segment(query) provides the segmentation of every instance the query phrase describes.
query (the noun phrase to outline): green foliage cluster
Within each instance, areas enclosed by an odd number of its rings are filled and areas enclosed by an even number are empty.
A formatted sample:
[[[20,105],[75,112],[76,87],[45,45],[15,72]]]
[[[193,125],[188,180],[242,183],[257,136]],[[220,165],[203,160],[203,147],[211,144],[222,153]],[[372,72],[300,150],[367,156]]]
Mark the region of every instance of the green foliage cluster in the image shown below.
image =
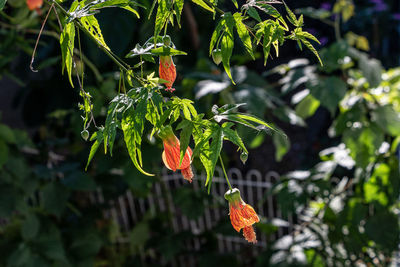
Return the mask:
[[[333,120],[327,133],[337,145],[325,149],[320,152],[320,162],[309,170],[291,172],[273,190],[283,211],[288,214],[296,214],[302,222],[292,238],[284,238],[276,243],[285,250],[278,249],[274,262],[279,265],[307,263],[313,266],[353,266],[361,263],[377,266],[387,266],[399,245],[399,221],[398,216],[400,171],[399,166],[400,117],[399,68],[383,70],[379,61],[352,47],[346,41],[340,40],[319,52],[325,65],[321,67],[302,65],[292,68],[287,65],[278,66],[275,70],[282,75],[296,77],[295,73],[304,73],[303,79],[287,80],[283,92],[288,95],[292,90],[292,99],[297,115],[304,119],[310,118],[320,107],[328,110]],[[293,90],[298,90],[294,95]]]
[[[206,171],[207,175],[206,185],[210,191],[213,174],[221,151],[224,139],[236,144],[242,153],[249,154],[238,133],[232,127],[236,124],[241,124],[256,130],[276,130],[275,127],[252,115],[233,112],[236,106],[226,106],[219,109],[215,108],[214,116],[210,119],[204,119],[204,114],[198,114],[191,100],[174,98],[166,101],[161,91],[159,84],[166,81],[154,77],[154,72],[144,78],[143,71],[143,65],[146,60],[154,64],[154,56],[168,56],[185,55],[186,53],[175,49],[175,46],[166,33],[168,24],[174,25],[174,15],[179,26],[183,5],[183,1],[155,0],[148,16],[149,18],[157,5],[154,35],[142,47],[139,43],[126,57],[139,57],[140,62],[132,68],[112,52],[106,44],[97,21],[93,14],[102,8],[113,6],[123,7],[139,16],[134,7],[141,6],[135,2],[123,2],[115,0],[96,2],[84,2],[74,1],[68,12],[57,2],[52,2],[52,7],[57,6],[66,18],[61,18],[62,30],[60,41],[63,59],[63,71],[66,66],[71,85],[73,86],[72,78],[73,54],[76,27],[83,32],[90,36],[107,55],[111,57],[120,68],[120,89],[122,93],[114,98],[109,106],[105,127],[99,126],[94,134],[90,137],[90,141],[94,141],[88,160],[87,168],[95,153],[103,141],[106,154],[109,146],[111,154],[117,127],[123,131],[125,143],[133,163],[138,170],[146,175],[152,175],[143,169],[141,146],[144,127],[147,120],[153,126],[151,137],[167,125],[171,125],[180,119],[176,129],[181,129],[181,161],[190,142],[191,134],[195,144],[194,157],[198,156]],[[302,30],[303,22],[303,16],[297,18],[285,3],[285,8],[289,15],[288,20],[296,28],[288,35],[284,35],[290,31],[282,15],[271,5],[264,3],[247,3],[240,12],[232,14],[219,9],[216,3],[200,0],[194,2],[211,12],[221,14],[221,18],[217,25],[210,42],[210,56],[216,46],[220,51],[223,65],[228,76],[233,82],[230,67],[230,59],[232,55],[234,43],[234,28],[247,51],[254,60],[253,43],[257,44],[263,39],[265,63],[269,55],[270,46],[274,46],[276,55],[279,56],[279,46],[283,44],[286,39],[296,40],[299,45],[303,44],[307,47],[319,58],[318,54],[307,38],[319,42],[314,36]],[[89,95],[80,84],[81,95],[84,99],[84,103],[81,107],[85,114],[83,137],[87,139],[87,131],[93,118]],[[256,34],[251,33],[253,29],[243,23],[249,18],[245,15],[248,9],[258,22],[253,28],[257,30]],[[259,20],[258,12],[255,7],[274,18],[263,21]],[[132,70],[141,67],[140,77]],[[125,81],[132,89],[126,92]],[[218,125],[222,120],[226,120],[231,122]],[[159,36],[164,29],[164,37]],[[250,33],[255,36],[252,41]],[[78,83],[80,79],[77,73]]]

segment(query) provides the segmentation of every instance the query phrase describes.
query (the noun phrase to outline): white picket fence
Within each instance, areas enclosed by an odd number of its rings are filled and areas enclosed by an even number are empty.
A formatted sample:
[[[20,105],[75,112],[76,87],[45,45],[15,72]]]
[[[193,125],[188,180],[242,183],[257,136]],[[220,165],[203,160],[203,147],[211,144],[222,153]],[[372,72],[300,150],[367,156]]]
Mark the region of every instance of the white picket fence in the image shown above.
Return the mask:
[[[228,218],[229,209],[228,204],[223,197],[228,187],[221,168],[217,167],[215,171],[211,192],[213,196],[212,203],[205,203],[206,209],[203,216],[195,220],[189,219],[179,211],[179,208],[174,205],[171,193],[175,189],[180,187],[187,183],[178,172],[173,173],[164,168],[162,172],[162,182],[155,182],[152,193],[145,198],[135,198],[129,190],[115,200],[109,203],[111,208],[105,211],[104,217],[114,219],[120,228],[121,236],[119,242],[124,243],[129,242],[129,238],[123,234],[128,232],[143,218],[144,214],[168,211],[172,213],[172,228],[175,233],[183,231],[191,231],[194,237],[192,244],[187,244],[191,249],[199,250],[202,242],[196,237],[205,230],[209,230],[219,222],[222,218]],[[241,192],[242,198],[249,204],[253,206],[259,215],[262,221],[275,222],[281,226],[275,234],[267,236],[257,231],[258,247],[265,247],[268,241],[274,240],[292,231],[293,221],[289,216],[288,221],[280,220],[282,216],[280,211],[277,207],[276,200],[267,192],[280,178],[278,173],[271,171],[263,175],[257,170],[251,170],[244,174],[238,168],[232,168],[227,170],[228,176],[233,187],[237,187]],[[239,233],[234,236],[217,235],[219,252],[231,252],[238,251],[242,246],[248,244]],[[204,173],[199,173],[195,178],[191,185],[194,190],[206,190],[204,183],[206,178]],[[103,193],[99,190],[90,196],[93,203],[104,203]]]

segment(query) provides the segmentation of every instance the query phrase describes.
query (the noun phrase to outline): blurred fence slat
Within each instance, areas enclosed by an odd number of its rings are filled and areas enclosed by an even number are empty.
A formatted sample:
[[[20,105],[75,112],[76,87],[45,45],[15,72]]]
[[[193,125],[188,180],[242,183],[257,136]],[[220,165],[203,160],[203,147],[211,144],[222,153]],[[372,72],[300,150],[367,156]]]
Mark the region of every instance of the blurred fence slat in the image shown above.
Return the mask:
[[[194,220],[184,215],[174,203],[172,193],[177,189],[188,184],[178,172],[173,173],[163,168],[161,182],[155,183],[150,194],[144,198],[137,198],[129,191],[109,203],[109,209],[104,212],[105,217],[115,220],[121,233],[121,237],[117,242],[129,243],[129,231],[149,213],[153,215],[157,212],[169,212],[173,215],[171,221],[173,232],[178,233],[184,231],[189,231],[193,234],[194,238],[186,243],[187,248],[197,251],[201,248],[202,242],[198,236],[205,231],[212,229],[221,219],[228,220],[228,204],[223,197],[228,187],[221,168],[217,166],[214,174],[212,189],[212,200],[204,200],[206,208],[202,216]],[[278,173],[271,171],[264,175],[257,170],[250,170],[244,175],[238,168],[232,168],[227,170],[232,186],[240,189],[243,199],[255,208],[260,217],[266,219],[269,223],[278,217],[283,218],[276,204],[276,200],[268,192],[271,188],[280,178]],[[219,253],[239,251],[243,246],[247,245],[247,241],[239,233],[234,236],[228,236],[217,234]],[[284,230],[279,226],[278,232],[268,237],[264,234],[257,232],[258,241],[255,247],[264,248],[268,241],[277,239],[288,233],[288,229]],[[206,176],[203,172],[195,176],[191,185],[194,191],[205,190],[204,184]],[[97,190],[90,197],[91,201],[100,204],[105,202],[101,191]],[[174,260],[173,265],[181,266],[185,263],[194,264],[194,259],[180,258]],[[293,229],[294,218],[289,217],[289,229]]]

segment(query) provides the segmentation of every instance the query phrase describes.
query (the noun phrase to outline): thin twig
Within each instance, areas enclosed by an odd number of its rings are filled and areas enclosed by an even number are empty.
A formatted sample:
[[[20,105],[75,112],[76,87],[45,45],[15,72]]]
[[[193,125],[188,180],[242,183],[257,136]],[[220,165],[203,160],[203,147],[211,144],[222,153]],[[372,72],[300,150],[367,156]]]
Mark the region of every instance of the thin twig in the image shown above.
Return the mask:
[[[38,70],[36,70],[33,68],[33,64],[35,57],[35,55],[39,41],[45,25],[49,16],[49,15],[51,11],[54,7],[54,4],[52,4],[49,9],[45,18],[43,22],[37,38],[34,49],[32,53],[31,61],[30,64],[30,68],[32,72],[38,72]]]

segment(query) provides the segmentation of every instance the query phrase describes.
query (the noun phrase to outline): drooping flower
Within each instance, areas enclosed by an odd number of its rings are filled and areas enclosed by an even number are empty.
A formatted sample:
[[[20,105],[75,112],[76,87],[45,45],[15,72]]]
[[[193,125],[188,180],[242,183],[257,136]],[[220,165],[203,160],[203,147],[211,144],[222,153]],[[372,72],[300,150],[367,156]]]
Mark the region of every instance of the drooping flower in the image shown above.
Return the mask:
[[[42,6],[43,3],[43,0],[26,0],[26,4],[27,4],[29,10],[36,10],[36,11],[39,15],[40,11],[40,7]]]
[[[193,153],[190,147],[187,148],[181,164],[180,163],[180,142],[178,138],[174,134],[172,130],[171,126],[166,126],[160,131],[159,135],[163,141],[164,149],[162,155],[162,159],[166,167],[172,171],[181,170],[182,176],[190,182],[192,182],[193,174],[191,167],[191,163],[192,159],[191,158]]]
[[[253,226],[253,224],[259,222],[259,218],[257,214],[252,207],[244,202],[240,196],[240,192],[236,187],[227,191],[224,196],[229,202],[229,214],[232,226],[238,233],[243,228],[243,235],[248,242],[253,243],[257,243],[256,236]]]
[[[169,82],[165,83],[166,87],[167,87],[166,91],[168,91],[172,92],[175,90],[172,86],[176,78],[176,68],[172,59],[172,56],[160,56],[159,59],[159,77]]]

